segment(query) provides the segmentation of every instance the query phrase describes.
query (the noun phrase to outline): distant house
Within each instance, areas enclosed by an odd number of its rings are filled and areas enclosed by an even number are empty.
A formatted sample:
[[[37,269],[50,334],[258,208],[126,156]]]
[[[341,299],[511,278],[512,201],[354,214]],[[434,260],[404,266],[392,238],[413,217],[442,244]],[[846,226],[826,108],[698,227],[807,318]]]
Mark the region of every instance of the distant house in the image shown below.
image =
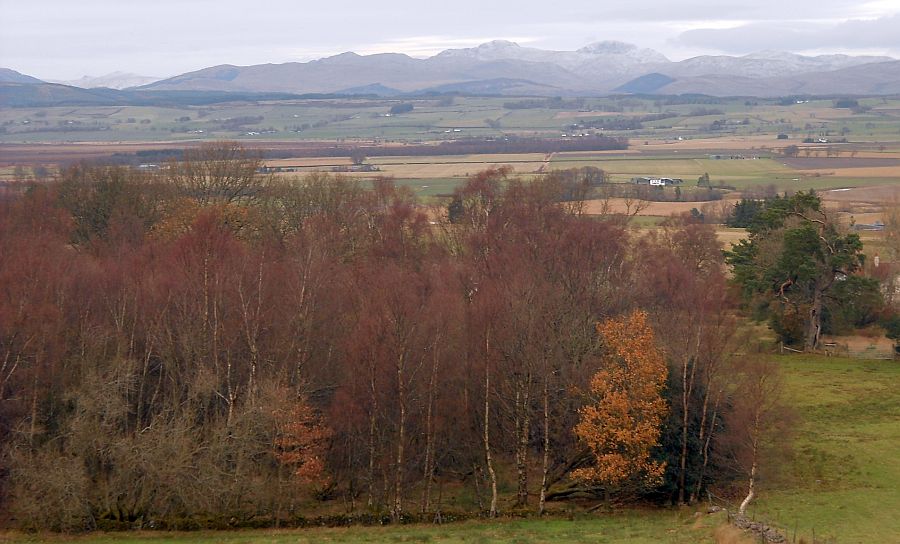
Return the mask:
[[[683,179],[678,178],[658,177],[636,177],[631,180],[632,184],[642,185],[659,186],[661,187],[679,185],[683,184]]]
[[[741,154],[733,154],[729,155],[719,154],[711,154],[708,156],[709,160],[737,160],[756,159],[760,158],[757,156],[748,156]]]

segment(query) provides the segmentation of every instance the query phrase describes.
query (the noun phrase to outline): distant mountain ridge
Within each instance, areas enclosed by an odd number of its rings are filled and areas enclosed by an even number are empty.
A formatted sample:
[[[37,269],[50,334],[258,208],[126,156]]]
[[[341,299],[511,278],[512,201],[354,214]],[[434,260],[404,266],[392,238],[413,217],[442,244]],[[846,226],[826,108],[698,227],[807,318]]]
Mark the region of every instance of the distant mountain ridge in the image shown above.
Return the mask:
[[[388,97],[421,93],[447,93],[552,96],[589,96],[616,93],[655,94],[704,94],[718,96],[754,96],[765,97],[799,94],[834,94],[879,95],[900,94],[900,60],[881,56],[820,55],[808,56],[778,51],[763,51],[742,56],[706,55],[673,62],[657,51],[618,41],[599,41],[573,51],[556,51],[522,46],[510,41],[496,40],[472,48],[449,49],[426,59],[395,53],[365,55],[349,52],[307,62],[238,66],[227,64],[205,68],[131,88],[126,85],[143,77],[121,72],[77,80],[73,88],[101,87],[146,92],[175,91],[209,93],[260,93],[374,95]],[[11,70],[0,68],[0,83],[36,85],[44,82]],[[45,94],[66,95],[72,91],[42,89]],[[14,94],[22,101],[25,90],[18,88]]]
[[[841,70],[898,62],[890,57],[835,55],[806,56],[778,51],[764,51],[742,56],[700,56],[675,62],[656,51],[617,41],[597,42],[573,51],[554,51],[522,46],[510,41],[496,40],[472,48],[450,49],[428,58],[420,59],[397,53],[362,55],[349,52],[304,63],[296,62],[247,66],[222,65],[191,72],[143,86],[147,90],[206,90],[256,92],[339,92],[345,89],[376,89],[377,84],[389,90],[385,95],[428,91],[485,93],[489,94],[588,95],[614,92],[642,92],[651,88],[652,92],[771,96],[795,88],[827,92],[829,77],[836,79],[852,74]],[[900,90],[888,76],[884,81],[875,73],[856,81],[835,81],[834,86],[852,94],[892,94]],[[774,87],[767,86],[774,78],[788,78],[792,84],[779,80]],[[865,67],[854,73],[869,72]],[[641,78],[638,84],[628,84]]]
[[[40,84],[44,83],[42,80],[29,76],[8,68],[0,68],[0,83],[31,84]]]
[[[47,82],[62,84],[86,89],[97,88],[124,89],[146,85],[164,79],[160,77],[146,76],[127,72],[116,71],[100,76],[92,76],[86,75],[78,79],[72,80],[52,80]]]

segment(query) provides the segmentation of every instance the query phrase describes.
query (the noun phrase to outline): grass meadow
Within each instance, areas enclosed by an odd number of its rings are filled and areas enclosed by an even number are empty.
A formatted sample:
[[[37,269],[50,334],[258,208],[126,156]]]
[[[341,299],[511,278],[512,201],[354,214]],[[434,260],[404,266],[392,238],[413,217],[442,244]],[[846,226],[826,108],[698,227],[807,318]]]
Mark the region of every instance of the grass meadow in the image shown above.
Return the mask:
[[[771,484],[776,488],[764,491],[753,510],[754,514],[811,540],[812,536],[841,544],[880,542],[900,542],[900,465],[897,459],[900,447],[900,363],[893,361],[878,361],[798,355],[779,358],[784,371],[789,400],[798,416],[793,456],[785,468],[784,480]]]

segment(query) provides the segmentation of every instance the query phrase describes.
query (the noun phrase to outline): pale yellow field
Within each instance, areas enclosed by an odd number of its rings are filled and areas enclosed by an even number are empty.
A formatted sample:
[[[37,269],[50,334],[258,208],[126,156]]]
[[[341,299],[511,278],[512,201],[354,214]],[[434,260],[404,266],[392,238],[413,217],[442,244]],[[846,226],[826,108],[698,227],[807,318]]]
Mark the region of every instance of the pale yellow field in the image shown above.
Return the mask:
[[[856,153],[855,157],[860,158],[900,158],[900,150],[891,150],[887,149],[883,151],[862,150]]]
[[[625,179],[638,175],[656,175],[689,178],[695,178],[705,172],[719,179],[739,178],[794,174],[793,170],[781,163],[771,159],[753,159],[717,160],[675,157],[664,159],[642,159],[636,157],[627,159],[607,160],[600,158],[592,164],[619,178]],[[583,161],[563,161],[560,155],[555,155],[553,166],[557,168],[567,168],[580,165]]]
[[[622,155],[632,155],[641,153],[641,150],[632,143],[628,150],[613,150],[591,151],[573,151],[552,153],[554,160],[565,160],[568,158],[576,158],[580,159],[594,157],[602,158],[604,157]]]
[[[599,117],[616,117],[637,116],[644,115],[644,112],[634,112],[630,113],[624,112],[608,112],[592,111],[588,112],[574,111],[562,111],[554,114],[554,119],[588,118]]]
[[[747,231],[743,229],[721,227],[716,229],[716,234],[718,239],[723,246],[723,247],[728,248],[732,245],[747,237]]]
[[[881,166],[879,167],[855,167],[847,168],[825,169],[799,170],[798,173],[804,176],[817,175],[815,174],[841,177],[864,178],[896,178],[900,179],[900,167],[894,166]]]
[[[845,189],[831,190],[819,192],[822,198],[826,203],[834,202],[853,203],[864,203],[882,205],[897,205],[900,201],[900,185],[893,184],[891,185],[881,185],[860,187]]]
[[[717,138],[703,138],[679,140],[648,140],[646,145],[638,139],[632,139],[630,147],[647,152],[653,152],[667,150],[746,150],[759,149],[763,147],[772,147],[784,145],[784,140],[778,140],[771,135],[761,135],[757,136],[736,136]]]
[[[533,162],[543,161],[547,158],[547,154],[541,153],[523,153],[519,154],[489,154],[418,156],[400,156],[372,157],[365,162],[376,165],[387,164],[412,163],[428,163],[432,164],[451,163],[493,163],[518,162],[522,161]]]
[[[309,157],[305,158],[271,159],[263,161],[266,167],[316,167],[342,165],[351,165],[352,161],[347,157]]]
[[[641,205],[645,207],[636,215],[647,216],[659,216],[664,217],[686,213],[690,213],[690,210],[694,208],[700,208],[707,202],[642,202]],[[599,199],[586,201],[585,213],[590,214],[615,213],[628,213],[628,203],[626,199],[622,198],[611,198],[607,200]],[[729,201],[716,201],[717,203],[726,202],[734,202],[734,199]],[[631,210],[634,210],[634,203],[632,203]]]
[[[379,164],[380,174],[392,176],[403,179],[464,177],[473,174],[490,167],[510,166],[516,174],[530,174],[537,173],[546,164],[542,162],[517,162],[506,164],[499,162],[482,163],[474,162],[452,163],[408,164]],[[358,173],[370,177],[372,173]]]

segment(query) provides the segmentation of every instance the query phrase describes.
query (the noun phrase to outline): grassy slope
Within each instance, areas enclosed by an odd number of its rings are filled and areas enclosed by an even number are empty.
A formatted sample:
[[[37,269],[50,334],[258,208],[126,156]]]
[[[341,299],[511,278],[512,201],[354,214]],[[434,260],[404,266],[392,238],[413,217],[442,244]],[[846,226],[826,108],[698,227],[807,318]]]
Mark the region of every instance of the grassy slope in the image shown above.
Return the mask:
[[[753,512],[761,518],[775,520],[783,527],[807,536],[830,537],[839,543],[900,542],[900,462],[897,457],[900,450],[900,363],[889,361],[860,361],[848,359],[800,356],[782,358],[790,398],[800,418],[795,439],[795,455],[785,482],[779,484],[782,490],[764,492]]]
[[[306,544],[340,542],[359,543],[400,543],[407,542],[478,543],[512,542],[522,544],[552,543],[655,544],[659,543],[680,544],[713,543],[713,527],[723,522],[721,516],[705,516],[696,519],[686,513],[682,515],[671,511],[641,512],[633,511],[619,515],[606,515],[571,521],[557,519],[549,520],[524,520],[492,522],[471,522],[437,526],[365,527],[270,531],[266,530],[223,532],[110,534],[92,535],[74,540],[92,544],[110,544],[115,543],[140,544],[167,541],[201,544],[211,544],[220,542],[236,544],[253,543],[279,544],[284,543]],[[23,542],[62,542],[64,538],[51,536],[44,539],[36,537],[19,540]],[[5,540],[0,534],[0,543]]]

